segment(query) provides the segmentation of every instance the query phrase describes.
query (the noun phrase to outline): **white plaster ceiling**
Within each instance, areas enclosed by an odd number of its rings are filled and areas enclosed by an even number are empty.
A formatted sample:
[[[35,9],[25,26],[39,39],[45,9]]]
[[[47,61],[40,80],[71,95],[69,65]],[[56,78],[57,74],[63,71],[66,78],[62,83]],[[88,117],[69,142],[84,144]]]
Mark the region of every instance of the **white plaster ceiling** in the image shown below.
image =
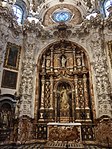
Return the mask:
[[[35,12],[36,10],[39,14],[41,18],[43,18],[45,14],[48,10],[49,9],[52,7],[54,7],[56,5],[60,5],[60,6],[64,4],[67,4],[72,5],[77,8],[80,12],[82,16],[83,18],[83,16],[85,17],[90,8],[87,7],[87,4],[88,0],[26,0],[24,1],[32,2],[35,8]],[[90,9],[95,9],[95,4],[96,0],[91,0],[92,6],[92,8]],[[59,2],[62,1],[64,2]]]

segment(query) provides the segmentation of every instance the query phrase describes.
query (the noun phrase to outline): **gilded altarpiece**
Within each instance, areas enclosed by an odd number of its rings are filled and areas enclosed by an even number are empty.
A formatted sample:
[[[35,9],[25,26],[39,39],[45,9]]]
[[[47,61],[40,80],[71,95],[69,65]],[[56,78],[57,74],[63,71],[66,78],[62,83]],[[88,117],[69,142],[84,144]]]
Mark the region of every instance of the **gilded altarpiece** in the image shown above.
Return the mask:
[[[41,56],[40,65],[39,76],[40,80],[39,85],[40,89],[38,90],[39,94],[38,115],[37,113],[38,120],[38,124],[41,123],[46,123],[46,128],[48,122],[64,123],[77,122],[86,122],[91,123],[93,119],[93,115],[92,111],[93,111],[92,101],[90,89],[90,78],[88,62],[86,54],[84,50],[72,43],[68,41],[61,41],[49,46]],[[39,133],[38,136],[40,136]]]

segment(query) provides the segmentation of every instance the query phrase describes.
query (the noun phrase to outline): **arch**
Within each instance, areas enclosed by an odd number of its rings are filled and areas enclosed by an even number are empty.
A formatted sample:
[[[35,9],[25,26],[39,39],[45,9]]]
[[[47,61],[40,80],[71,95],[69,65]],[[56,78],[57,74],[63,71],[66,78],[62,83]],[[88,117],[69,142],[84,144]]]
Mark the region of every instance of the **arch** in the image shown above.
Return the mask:
[[[73,85],[69,80],[65,79],[61,79],[55,84],[54,88],[57,89],[59,84],[65,82],[69,84],[74,91],[74,86]]]
[[[88,51],[86,50],[87,49],[77,43],[73,41],[69,40],[57,40],[59,41],[55,41],[51,43],[50,43],[46,46],[44,48],[40,49],[37,57],[37,67],[41,66],[40,65],[40,61],[42,60],[40,60],[44,52],[52,46],[52,45],[57,44],[63,41],[63,42],[66,41],[67,41],[74,45],[78,47],[82,50],[83,50],[83,51],[85,54],[89,62],[88,65],[90,62],[90,60]]]
[[[35,108],[38,112],[35,111],[35,117],[38,117],[37,119],[40,120],[43,116],[43,120],[44,118],[48,119],[49,115],[53,118],[54,114],[55,116],[57,115],[56,110],[56,104],[57,98],[58,94],[55,94],[55,92],[59,92],[57,90],[59,84],[62,83],[69,84],[71,89],[70,99],[71,97],[72,99],[72,116],[71,120],[73,121],[76,120],[77,115],[73,113],[77,113],[80,118],[80,113],[81,111],[83,116],[85,114],[83,114],[86,110],[86,119],[88,114],[88,120],[92,120],[93,102],[90,96],[91,96],[91,87],[89,88],[91,80],[90,75],[90,63],[88,54],[86,50],[76,43],[69,41],[64,40],[60,41],[57,41],[48,45],[47,47],[40,51],[37,62],[37,81],[36,97],[36,104],[38,101],[38,105],[35,105]],[[76,106],[77,106],[76,85],[79,89],[80,86],[77,83],[77,81],[82,83],[81,90],[84,90],[84,85],[83,85],[85,82],[85,87],[87,90],[86,94],[83,93],[84,98],[81,98],[82,102],[80,105],[82,104],[84,108],[84,110],[80,110],[79,112],[78,114]],[[60,60],[63,56],[67,60],[66,65],[64,62],[63,67],[60,61]],[[86,97],[85,97],[87,94],[88,101],[85,101]],[[67,54],[67,50],[68,52],[71,56]],[[60,94],[58,98],[61,98]],[[85,111],[85,105],[87,106]],[[46,115],[42,114],[46,112]],[[37,116],[36,113],[40,114]],[[78,107],[81,109],[82,108],[83,107]],[[58,57],[55,56],[59,55],[58,56]],[[74,61],[75,58],[75,63]],[[40,115],[42,116],[41,118]]]
[[[0,106],[2,106],[2,104],[7,103],[9,103],[11,106],[11,108],[14,108],[16,104],[16,101],[14,95],[8,94],[3,94],[2,96],[1,94],[0,101]]]
[[[5,135],[5,131],[10,134],[9,130],[10,130],[13,124],[13,120],[15,116],[15,106],[16,102],[13,97],[13,95],[9,95],[5,94],[3,95],[1,95],[0,104],[0,128],[3,132],[1,135],[2,138],[5,139],[9,136],[7,136]]]

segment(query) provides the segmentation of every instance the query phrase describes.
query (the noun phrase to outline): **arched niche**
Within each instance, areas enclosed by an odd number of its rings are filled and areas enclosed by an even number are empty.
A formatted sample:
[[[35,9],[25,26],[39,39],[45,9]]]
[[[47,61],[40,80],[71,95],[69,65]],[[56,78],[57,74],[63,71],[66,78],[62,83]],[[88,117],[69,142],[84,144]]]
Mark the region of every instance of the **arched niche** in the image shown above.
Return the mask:
[[[73,107],[72,105],[74,104],[73,99],[73,87],[70,82],[66,81],[68,80],[63,80],[58,82],[57,83],[55,87],[54,85],[55,93],[54,91],[55,102],[54,107],[55,111],[56,119],[55,121],[64,122],[68,122],[72,121],[73,114],[72,110],[73,112]]]
[[[5,96],[1,98],[0,103],[0,118],[1,128],[4,129],[9,129],[12,125],[12,119],[14,118],[15,108],[15,103],[16,103],[12,98]]]
[[[16,102],[13,95],[5,94],[3,95],[1,95],[0,100],[0,141],[3,141],[7,139],[7,141],[10,137],[10,135],[13,129],[14,120],[15,116],[15,108]]]
[[[91,94],[91,85],[90,70],[90,66],[88,56],[86,52],[83,48],[72,42],[63,40],[62,41],[58,41],[50,45],[46,48],[43,51],[38,58],[37,75],[36,101],[35,110],[36,108],[35,114],[38,122],[39,121],[44,121],[51,122],[49,121],[62,122],[76,122],[89,121],[89,122],[93,121],[93,108],[94,110],[93,102],[93,98]],[[63,107],[62,109],[61,101],[63,100],[68,108],[68,112],[66,108],[66,112],[62,112]],[[64,95],[62,95],[62,92],[64,92]],[[65,100],[68,99],[67,103]]]

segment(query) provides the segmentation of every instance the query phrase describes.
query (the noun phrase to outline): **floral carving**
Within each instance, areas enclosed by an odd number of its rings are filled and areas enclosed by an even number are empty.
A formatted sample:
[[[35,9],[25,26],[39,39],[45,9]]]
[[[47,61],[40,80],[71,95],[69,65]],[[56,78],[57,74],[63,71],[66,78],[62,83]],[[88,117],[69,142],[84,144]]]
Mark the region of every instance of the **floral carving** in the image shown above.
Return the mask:
[[[93,53],[94,60],[93,67],[95,72],[96,82],[96,89],[98,98],[97,101],[98,99],[98,104],[99,116],[106,115],[107,115],[111,116],[111,112],[110,111],[111,107],[110,103],[111,99],[110,100],[111,89],[108,73],[108,68],[106,56],[104,50],[102,48],[102,42],[99,36],[99,33],[94,33],[92,36],[91,42],[91,46]]]
[[[22,65],[22,76],[20,88],[21,102],[20,112],[20,116],[25,115],[29,115],[27,116],[32,117],[32,105],[33,99],[32,101],[33,95],[33,81],[35,66],[34,58],[35,38],[36,35],[34,34],[27,34],[25,44],[25,49],[26,47],[24,59]],[[30,44],[30,40],[31,42],[33,44]]]

